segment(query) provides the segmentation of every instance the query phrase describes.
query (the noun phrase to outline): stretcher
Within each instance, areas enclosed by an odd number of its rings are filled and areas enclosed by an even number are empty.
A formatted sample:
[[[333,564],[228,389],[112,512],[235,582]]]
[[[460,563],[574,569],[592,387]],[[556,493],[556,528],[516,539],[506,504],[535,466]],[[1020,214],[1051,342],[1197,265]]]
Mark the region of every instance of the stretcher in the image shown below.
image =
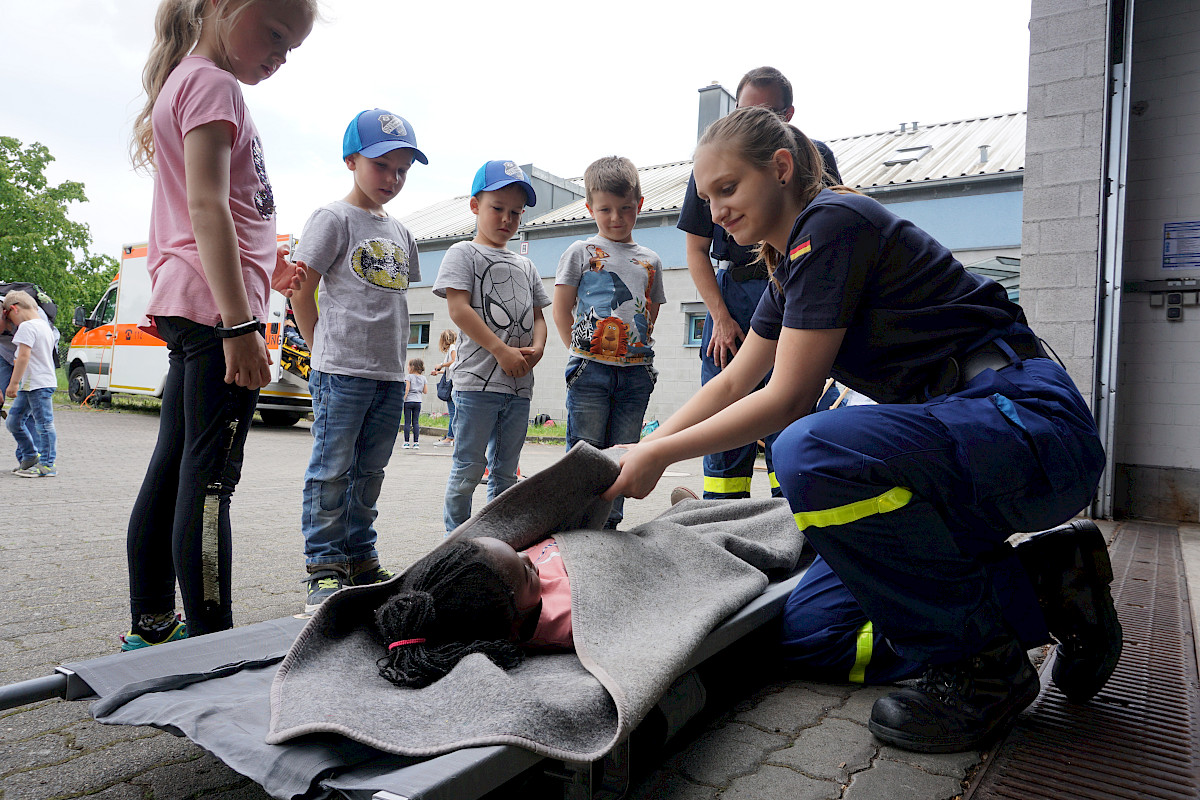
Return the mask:
[[[0,710],[54,698],[95,701],[91,711],[99,720],[129,699],[149,695],[171,698],[157,718],[128,724],[149,724],[189,738],[237,771],[275,793],[282,784],[305,789],[275,796],[385,800],[469,800],[482,797],[534,769],[561,788],[562,800],[614,800],[626,794],[632,774],[630,741],[625,739],[599,763],[559,762],[510,745],[467,748],[424,760],[385,753],[338,736],[314,736],[276,747],[263,742],[269,722],[268,693],[275,668],[305,624],[301,619],[283,618],[160,646],[62,665],[52,675],[0,687]],[[695,669],[779,617],[792,590],[806,571],[808,558],[796,572],[772,583],[757,597],[711,631],[656,707],[660,738],[669,738],[704,707],[706,691]],[[205,692],[218,686],[219,704],[206,699]]]

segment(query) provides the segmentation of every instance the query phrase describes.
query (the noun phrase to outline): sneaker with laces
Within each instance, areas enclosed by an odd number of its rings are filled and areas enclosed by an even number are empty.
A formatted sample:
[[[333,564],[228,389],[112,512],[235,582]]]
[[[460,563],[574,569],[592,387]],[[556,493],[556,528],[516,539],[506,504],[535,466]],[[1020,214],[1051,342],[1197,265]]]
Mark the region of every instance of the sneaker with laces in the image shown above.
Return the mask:
[[[27,470],[37,466],[39,462],[39,457],[35,455],[33,457],[20,461],[18,466],[12,469],[11,472],[15,474],[22,470]]]
[[[419,449],[419,443],[415,443],[415,441],[412,446],[412,449],[417,450],[415,449]]]
[[[158,645],[187,638],[188,634],[186,623],[176,614],[174,625],[170,627],[166,635],[157,641],[147,638],[140,634],[136,633],[131,629],[129,633],[121,636],[121,651],[130,651]]]
[[[402,449],[411,449],[411,446],[409,442],[404,442],[402,446]]]
[[[376,565],[352,576],[348,581],[348,585],[359,586],[382,583],[390,579],[395,576],[394,572],[376,564]]]
[[[27,468],[19,468],[13,471],[14,474],[20,477],[29,478],[36,478],[43,477],[38,464]]]
[[[39,464],[36,468],[38,471],[40,477],[56,477],[57,473],[56,468],[54,464]]]
[[[310,614],[316,611],[325,600],[344,587],[344,577],[340,572],[329,569],[323,569],[312,573],[305,579],[307,584],[307,595],[305,609],[305,614]]]

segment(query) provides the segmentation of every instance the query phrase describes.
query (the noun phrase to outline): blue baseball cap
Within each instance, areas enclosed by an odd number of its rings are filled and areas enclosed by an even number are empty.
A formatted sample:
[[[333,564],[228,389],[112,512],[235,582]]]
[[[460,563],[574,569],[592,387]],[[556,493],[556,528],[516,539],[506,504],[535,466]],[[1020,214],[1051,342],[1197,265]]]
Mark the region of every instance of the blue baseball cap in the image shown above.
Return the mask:
[[[356,152],[368,158],[374,158],[398,149],[411,149],[416,160],[423,164],[428,164],[428,159],[417,147],[415,135],[411,126],[405,119],[382,109],[377,108],[359,113],[351,122],[346,130],[343,141],[343,160]]]
[[[470,194],[474,196],[483,191],[494,191],[511,184],[519,184],[524,190],[528,199],[527,206],[536,206],[536,195],[533,187],[523,170],[513,161],[496,160],[485,163],[477,172],[474,178]]]

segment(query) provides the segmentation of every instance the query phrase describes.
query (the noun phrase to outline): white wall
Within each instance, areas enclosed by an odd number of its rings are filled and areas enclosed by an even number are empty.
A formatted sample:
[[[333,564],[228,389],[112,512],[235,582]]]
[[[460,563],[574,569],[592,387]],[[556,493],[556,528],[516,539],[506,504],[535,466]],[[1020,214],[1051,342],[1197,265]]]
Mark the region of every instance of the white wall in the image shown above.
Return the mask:
[[[1162,269],[1164,223],[1200,219],[1200,8],[1194,0],[1138,0],[1135,6],[1131,101],[1136,111],[1130,116],[1125,259],[1126,281],[1143,281],[1200,276],[1200,270],[1180,271]],[[1168,322],[1164,307],[1150,307],[1148,293],[1126,293],[1122,305],[1119,394],[1116,460],[1126,464],[1200,470],[1200,306],[1183,307],[1183,321]]]

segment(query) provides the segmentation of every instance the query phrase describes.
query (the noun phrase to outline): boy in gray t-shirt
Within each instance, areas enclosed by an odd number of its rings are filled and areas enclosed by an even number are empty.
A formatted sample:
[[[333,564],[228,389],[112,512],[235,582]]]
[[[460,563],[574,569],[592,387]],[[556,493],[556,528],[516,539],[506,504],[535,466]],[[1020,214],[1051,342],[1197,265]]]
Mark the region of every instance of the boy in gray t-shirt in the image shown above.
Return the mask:
[[[445,255],[433,287],[434,294],[447,299],[450,316],[461,332],[457,359],[453,369],[453,394],[456,411],[453,462],[445,493],[444,524],[448,533],[470,518],[473,491],[489,469],[488,501],[516,482],[519,457],[526,436],[533,382],[532,370],[543,354],[548,332],[541,309],[551,301],[531,260],[507,249],[507,243],[515,234],[526,205],[536,204],[536,193],[521,169],[512,161],[490,161],[480,168],[473,183],[470,206],[478,221],[474,240],[453,244]]]
[[[406,295],[410,282],[420,280],[417,246],[410,232],[382,209],[403,187],[413,160],[428,164],[406,119],[379,109],[361,112],[350,124],[343,140],[343,159],[354,178],[349,196],[314,211],[304,228],[295,255],[304,268],[303,281],[291,300],[299,331],[311,346],[310,390],[314,412],[312,456],[305,475],[302,520],[308,586],[305,613],[310,613],[342,586],[382,582],[393,574],[379,565],[373,522],[377,515],[376,500],[403,416],[409,316]],[[320,309],[315,295],[320,282]]]

